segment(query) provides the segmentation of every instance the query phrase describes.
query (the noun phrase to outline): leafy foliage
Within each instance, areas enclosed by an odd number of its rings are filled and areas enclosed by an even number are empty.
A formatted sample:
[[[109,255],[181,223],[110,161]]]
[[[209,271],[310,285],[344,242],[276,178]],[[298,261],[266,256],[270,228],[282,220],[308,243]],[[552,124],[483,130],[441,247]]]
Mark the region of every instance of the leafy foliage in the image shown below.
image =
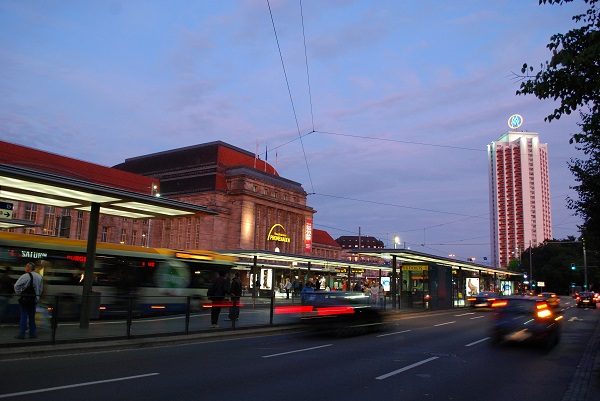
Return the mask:
[[[567,199],[568,205],[584,222],[582,228],[586,238],[595,249],[599,249],[600,241],[600,103],[600,17],[597,8],[598,0],[581,0],[590,6],[585,13],[576,15],[571,19],[583,25],[564,34],[556,34],[551,37],[547,47],[552,53],[551,59],[540,66],[540,70],[533,76],[534,68],[525,63],[521,70],[522,76],[518,76],[522,81],[516,95],[532,94],[541,99],[552,99],[558,102],[558,106],[544,119],[549,122],[564,115],[568,115],[578,110],[582,121],[578,125],[581,131],[571,135],[570,143],[575,145],[577,149],[583,152],[585,158],[571,160],[568,164],[570,169],[579,185],[573,187],[579,195],[579,199]],[[562,5],[575,0],[540,0],[540,4]]]
[[[532,249],[528,249],[522,253],[518,268],[510,269],[523,272],[528,275],[532,273],[534,281],[545,281],[546,287],[537,291],[549,291],[565,295],[570,293],[570,288],[572,284],[583,287],[585,281],[584,274],[584,264],[587,268],[589,289],[600,292],[600,262],[595,255],[588,250],[586,260],[584,261],[582,240],[571,237],[561,241],[555,240],[547,241]],[[576,270],[571,270],[571,263],[576,265]]]

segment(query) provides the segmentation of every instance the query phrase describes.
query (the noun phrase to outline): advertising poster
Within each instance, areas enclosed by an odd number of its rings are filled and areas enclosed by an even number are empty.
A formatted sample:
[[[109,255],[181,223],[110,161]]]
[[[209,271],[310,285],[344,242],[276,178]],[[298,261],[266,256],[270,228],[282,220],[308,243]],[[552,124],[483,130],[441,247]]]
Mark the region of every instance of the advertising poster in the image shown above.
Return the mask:
[[[500,281],[500,286],[502,293],[502,294],[507,296],[509,295],[513,295],[512,284],[512,282],[510,281]]]
[[[271,288],[272,278],[272,274],[273,270],[264,268],[262,270],[261,268],[260,281],[260,289],[265,290],[270,290]]]
[[[310,219],[306,219],[305,224],[305,250],[308,254],[312,252],[312,220]]]
[[[480,292],[479,289],[479,278],[467,278],[465,284],[465,290],[467,294],[467,296],[472,296],[476,295]]]
[[[389,292],[391,289],[390,277],[381,277],[381,283],[383,287],[384,291]]]

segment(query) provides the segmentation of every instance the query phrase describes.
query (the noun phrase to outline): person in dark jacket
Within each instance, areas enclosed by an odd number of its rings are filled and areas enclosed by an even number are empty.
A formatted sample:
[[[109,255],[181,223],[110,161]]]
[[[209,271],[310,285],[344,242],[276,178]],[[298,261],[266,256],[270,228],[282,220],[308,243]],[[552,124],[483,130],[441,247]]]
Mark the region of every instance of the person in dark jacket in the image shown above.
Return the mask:
[[[8,310],[10,302],[11,297],[14,292],[14,282],[11,276],[12,267],[7,265],[4,272],[0,277],[0,323],[2,323],[8,315]]]
[[[218,274],[218,276],[209,289],[210,297],[212,301],[211,316],[211,328],[218,328],[218,320],[221,309],[226,295],[230,294],[230,286],[228,281],[225,276],[225,272],[221,270]]]
[[[17,281],[14,285],[15,294],[19,295],[30,285],[32,285],[35,292],[35,299],[31,305],[20,305],[20,329],[19,334],[15,338],[20,339],[24,339],[28,324],[29,326],[29,338],[36,338],[37,329],[35,319],[36,306],[43,289],[43,281],[42,276],[35,272],[36,265],[32,262],[28,262],[25,267],[25,272]]]
[[[231,301],[236,303],[235,308],[232,303],[232,305],[229,309],[229,318],[225,320],[239,320],[239,305],[242,293],[242,284],[239,272],[236,272],[230,286]]]

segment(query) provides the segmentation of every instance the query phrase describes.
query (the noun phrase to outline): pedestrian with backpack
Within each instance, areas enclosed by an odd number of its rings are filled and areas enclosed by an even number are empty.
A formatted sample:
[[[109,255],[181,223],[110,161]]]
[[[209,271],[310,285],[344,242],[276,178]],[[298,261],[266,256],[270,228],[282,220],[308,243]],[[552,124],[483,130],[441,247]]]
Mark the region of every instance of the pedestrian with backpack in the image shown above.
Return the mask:
[[[229,316],[226,320],[231,321],[235,321],[239,320],[239,304],[241,299],[242,291],[242,283],[240,277],[240,273],[236,271],[234,277],[230,285],[230,290],[232,305],[229,309]],[[233,306],[233,302],[235,302],[235,307]]]
[[[222,269],[218,273],[218,277],[214,280],[207,293],[208,297],[212,300],[211,313],[211,328],[219,328],[218,321],[220,312],[222,307],[224,303],[225,296],[230,295],[230,289],[229,280],[225,278],[225,273]]]
[[[20,315],[20,328],[19,335],[14,338],[24,339],[29,323],[29,338],[37,338],[37,332],[35,318],[36,306],[43,289],[43,283],[41,275],[34,271],[36,266],[32,261],[25,265],[25,274],[21,275],[14,285],[15,294],[19,295]]]

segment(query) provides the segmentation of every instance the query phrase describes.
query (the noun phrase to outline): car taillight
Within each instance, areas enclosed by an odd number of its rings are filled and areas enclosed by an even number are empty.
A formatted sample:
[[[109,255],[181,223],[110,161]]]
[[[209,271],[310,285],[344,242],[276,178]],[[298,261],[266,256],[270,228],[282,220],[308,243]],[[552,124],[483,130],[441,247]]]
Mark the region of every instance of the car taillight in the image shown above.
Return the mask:
[[[536,305],[537,313],[536,313],[538,318],[545,318],[549,317],[553,314],[552,313],[549,309],[547,303],[543,302],[544,303],[539,303]]]
[[[544,310],[538,310],[537,312],[537,316],[540,318],[546,318],[551,316],[552,314],[552,312],[551,311],[547,309],[542,309]]]
[[[491,305],[492,308],[497,308],[506,306],[508,303],[508,301],[504,300],[500,300],[498,301],[494,301]]]

